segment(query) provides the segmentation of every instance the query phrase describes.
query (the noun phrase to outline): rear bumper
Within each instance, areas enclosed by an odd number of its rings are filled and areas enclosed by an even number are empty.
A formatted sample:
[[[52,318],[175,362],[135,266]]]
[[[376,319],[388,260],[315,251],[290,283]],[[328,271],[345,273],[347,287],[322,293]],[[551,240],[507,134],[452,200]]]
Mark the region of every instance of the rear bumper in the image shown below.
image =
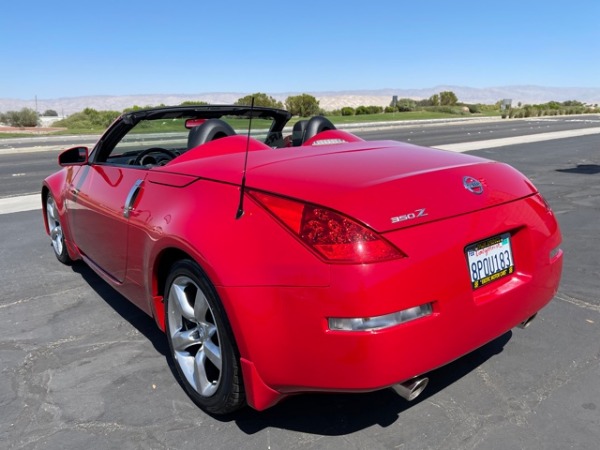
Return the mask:
[[[498,337],[536,313],[550,301],[557,291],[562,269],[562,251],[553,251],[560,245],[560,232],[554,216],[534,197],[493,209],[391,233],[385,235],[409,256],[403,260],[367,265],[331,265],[331,285],[326,287],[294,287],[274,286],[218,288],[229,316],[242,358],[246,388],[250,405],[263,410],[288,394],[311,391],[359,392],[384,388],[440,367]],[[515,273],[474,291],[471,287],[464,249],[469,243],[510,231],[515,261]],[[328,317],[370,317],[394,312],[429,302],[433,303],[433,313],[427,317],[379,331],[333,331],[328,328]]]

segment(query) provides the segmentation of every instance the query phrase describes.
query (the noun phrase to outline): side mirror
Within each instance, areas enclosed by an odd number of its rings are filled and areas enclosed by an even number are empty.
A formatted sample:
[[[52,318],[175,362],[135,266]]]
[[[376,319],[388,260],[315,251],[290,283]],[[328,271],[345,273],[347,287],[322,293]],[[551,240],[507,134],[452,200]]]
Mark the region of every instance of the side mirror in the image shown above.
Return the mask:
[[[66,150],[59,154],[58,158],[58,162],[60,166],[84,165],[88,163],[88,147],[75,147]]]

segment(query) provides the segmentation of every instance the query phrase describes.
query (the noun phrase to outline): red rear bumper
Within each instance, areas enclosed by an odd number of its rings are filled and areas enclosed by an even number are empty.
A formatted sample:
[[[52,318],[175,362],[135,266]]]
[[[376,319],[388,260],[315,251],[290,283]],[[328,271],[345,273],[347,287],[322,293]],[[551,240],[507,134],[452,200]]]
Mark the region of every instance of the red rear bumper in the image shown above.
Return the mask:
[[[249,403],[258,410],[269,407],[287,394],[310,391],[367,391],[387,387],[440,367],[496,338],[536,313],[550,301],[557,291],[562,268],[562,252],[552,252],[560,245],[560,232],[555,218],[535,196],[525,200],[451,219],[389,233],[385,236],[409,256],[405,259],[369,265],[331,265],[331,286],[325,287],[287,287],[277,286],[218,288],[228,313],[241,354]],[[474,291],[471,287],[464,249],[469,243],[510,231],[515,261],[515,273]],[[333,331],[328,329],[328,317],[369,317],[387,314],[429,302],[433,302],[433,315],[383,330],[368,332]]]

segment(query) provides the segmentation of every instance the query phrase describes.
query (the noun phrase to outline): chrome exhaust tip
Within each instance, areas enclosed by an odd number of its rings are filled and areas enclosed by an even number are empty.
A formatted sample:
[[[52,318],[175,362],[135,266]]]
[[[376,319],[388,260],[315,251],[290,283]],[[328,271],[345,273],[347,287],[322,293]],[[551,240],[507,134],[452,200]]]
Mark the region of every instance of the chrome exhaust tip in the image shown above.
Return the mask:
[[[420,395],[426,387],[429,381],[428,377],[423,377],[419,378],[414,378],[408,381],[394,385],[391,388],[399,395],[408,401],[412,401]]]
[[[536,313],[518,325],[519,328],[524,329],[528,327],[532,321],[536,318],[537,314],[538,313]]]

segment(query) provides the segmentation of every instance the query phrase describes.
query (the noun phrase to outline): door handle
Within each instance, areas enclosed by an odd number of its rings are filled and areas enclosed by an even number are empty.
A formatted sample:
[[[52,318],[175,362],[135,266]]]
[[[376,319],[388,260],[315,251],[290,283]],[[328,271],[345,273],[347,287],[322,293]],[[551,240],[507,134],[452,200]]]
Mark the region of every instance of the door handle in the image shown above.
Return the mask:
[[[143,179],[138,179],[134,184],[129,193],[125,202],[123,214],[125,218],[129,218],[130,214],[133,209],[133,205],[139,193],[141,186],[143,182]]]

